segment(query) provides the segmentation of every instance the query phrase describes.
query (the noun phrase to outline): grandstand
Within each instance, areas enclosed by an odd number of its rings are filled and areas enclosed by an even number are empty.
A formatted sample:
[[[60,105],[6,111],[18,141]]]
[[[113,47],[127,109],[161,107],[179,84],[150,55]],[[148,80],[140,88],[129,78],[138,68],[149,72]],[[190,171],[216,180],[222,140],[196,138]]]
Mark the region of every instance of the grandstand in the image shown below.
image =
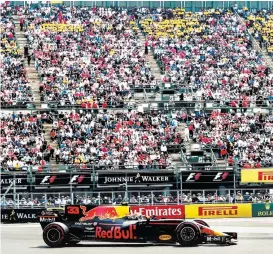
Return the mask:
[[[72,203],[120,203],[125,199],[133,203],[152,203],[207,202],[259,202],[273,200],[267,191],[273,186],[263,182],[242,184],[240,180],[241,169],[261,169],[273,167],[273,115],[272,32],[272,7],[270,1],[265,2],[199,1],[149,1],[79,1],[58,3],[42,2],[31,4],[16,2],[2,3],[1,14],[1,188],[2,206],[62,205]]]

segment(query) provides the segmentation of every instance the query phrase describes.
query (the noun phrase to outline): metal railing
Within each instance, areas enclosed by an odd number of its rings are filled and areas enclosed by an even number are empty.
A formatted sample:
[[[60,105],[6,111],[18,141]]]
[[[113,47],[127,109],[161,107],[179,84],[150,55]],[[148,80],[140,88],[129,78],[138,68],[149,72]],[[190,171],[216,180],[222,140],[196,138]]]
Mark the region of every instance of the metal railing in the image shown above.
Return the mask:
[[[11,171],[7,169],[0,165],[1,174],[7,174],[14,175],[22,173],[26,173],[26,174],[38,172],[43,173],[56,173],[60,172],[65,173],[81,172],[85,173],[94,172],[98,170],[113,171],[124,171],[139,170],[154,171],[167,170],[171,171],[190,170],[194,170],[194,167],[190,166],[190,164],[187,159],[182,149],[180,150],[181,162],[176,162],[175,166],[169,165],[171,166],[166,166],[166,164],[161,164],[141,165],[142,167],[140,169],[139,165],[130,164],[118,165],[98,165],[94,160],[94,164],[86,163],[81,163],[77,164],[75,163],[65,164],[61,162],[58,164],[54,164],[54,168],[51,164],[44,166],[39,165],[35,165],[23,166],[19,171],[19,169]],[[225,170],[229,170],[233,168],[231,167],[224,166],[221,164],[218,165],[216,161],[215,164],[211,163],[210,170]],[[206,162],[200,161],[193,163],[201,165]]]
[[[74,192],[70,193],[66,192],[40,193],[17,193],[13,195],[1,196],[1,208],[23,208],[56,207],[61,208],[68,204],[95,204],[99,205],[108,204],[120,204],[123,202],[127,202],[131,205],[154,205],[193,204],[202,204],[244,203],[256,203],[273,202],[273,194],[268,191],[270,190],[250,189],[238,189],[235,191],[232,189],[226,189],[224,190],[187,190],[159,191],[155,190],[149,191],[128,191],[127,196],[124,191],[82,192]]]
[[[196,104],[204,105],[200,109],[209,110],[218,110],[223,109],[228,111],[233,110],[258,110],[262,109],[271,110],[273,109],[273,102],[267,98],[262,99],[264,100],[259,100],[251,101],[249,102],[255,104],[246,108],[238,106],[239,107],[230,107],[229,103],[220,105],[218,100],[174,100],[174,109],[179,110],[183,109],[192,110],[196,110]],[[60,101],[41,101],[41,104],[36,102],[30,103],[26,101],[24,109],[21,105],[1,105],[1,110],[34,110],[38,108],[43,111],[58,110],[70,110],[74,109],[87,110],[101,110],[103,109],[100,105],[97,109],[93,108],[90,109],[86,108],[82,108],[81,105],[73,104],[60,105]],[[147,108],[152,108],[154,104],[158,104],[158,107],[164,108],[163,104],[171,102],[169,99],[164,99],[164,95],[161,100],[151,99],[151,97],[156,98],[156,91],[153,96],[147,95],[144,102],[147,106]],[[138,98],[136,97],[131,100],[125,100],[123,106],[115,105],[114,106],[108,105],[109,106],[105,109],[122,110],[130,108],[132,103],[135,104],[133,108],[135,108],[142,105],[139,102],[137,106],[137,101],[133,101]],[[146,95],[148,91],[145,89]]]

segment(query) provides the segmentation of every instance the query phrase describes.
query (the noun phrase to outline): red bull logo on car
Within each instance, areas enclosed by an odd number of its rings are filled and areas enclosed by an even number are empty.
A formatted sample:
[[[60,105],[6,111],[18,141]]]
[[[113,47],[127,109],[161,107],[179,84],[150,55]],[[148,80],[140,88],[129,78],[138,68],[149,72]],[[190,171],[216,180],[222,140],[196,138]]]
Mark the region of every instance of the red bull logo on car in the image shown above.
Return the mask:
[[[88,211],[86,211],[86,206],[80,206],[83,215],[85,216],[79,219],[80,222],[94,219],[96,217],[100,219],[100,220],[109,219],[113,219],[121,218],[129,214],[129,207],[127,206],[116,207],[112,206],[101,206],[93,208]]]
[[[128,228],[124,229],[118,226],[113,226],[108,230],[103,230],[102,227],[96,227],[96,231],[95,232],[96,238],[101,239],[109,239],[126,240],[131,239],[129,240],[138,239],[136,238],[138,237],[134,236],[134,232],[136,229],[136,225],[130,225]]]

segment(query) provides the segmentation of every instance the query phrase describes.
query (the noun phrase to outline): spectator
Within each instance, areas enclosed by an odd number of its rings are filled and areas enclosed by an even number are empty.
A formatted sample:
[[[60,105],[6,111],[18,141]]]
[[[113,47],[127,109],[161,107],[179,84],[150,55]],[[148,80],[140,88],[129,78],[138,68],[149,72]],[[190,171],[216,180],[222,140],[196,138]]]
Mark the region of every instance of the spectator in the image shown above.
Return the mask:
[[[29,43],[33,45],[35,58],[35,65],[42,78],[42,84],[40,90],[42,94],[42,100],[46,100],[49,102],[58,102],[58,106],[75,105],[84,108],[91,109],[113,107],[123,107],[126,103],[132,99],[131,89],[155,86],[156,82],[146,61],[144,55],[140,50],[140,45],[136,38],[136,31],[130,27],[131,16],[127,15],[125,11],[117,12],[116,10],[108,8],[92,8],[90,11],[85,8],[77,8],[77,17],[75,14],[73,7],[63,7],[67,12],[60,12],[59,7],[43,7],[38,11],[52,14],[40,17],[35,9],[28,18],[31,29],[26,32]],[[79,33],[65,32],[60,33],[47,30],[45,31],[41,30],[41,25],[45,22],[51,22],[60,18],[59,13],[63,13],[61,19],[67,24],[78,24],[83,26],[83,31]]]
[[[178,114],[173,118],[165,114],[160,113],[152,113],[148,116],[142,113],[134,111],[126,113],[116,112],[118,113],[92,113],[88,111],[78,113],[74,111],[70,113],[60,114],[57,119],[53,121],[53,129],[56,133],[56,136],[59,141],[60,150],[56,150],[56,154],[61,152],[56,160],[60,160],[67,164],[74,163],[81,164],[98,162],[97,167],[101,169],[113,168],[115,169],[136,167],[145,169],[156,168],[166,168],[171,165],[171,161],[168,155],[167,144],[182,144],[183,140],[180,133],[176,131],[177,125],[172,126],[171,124],[174,119],[181,121]]]
[[[1,21],[1,25],[2,29],[1,34],[1,53],[0,58],[1,62],[0,64],[1,86],[1,106],[6,107],[17,106],[26,107],[28,103],[33,102],[33,95],[29,84],[26,76],[26,72],[23,65],[23,58],[20,49],[17,47],[14,34],[14,24],[12,19],[2,15]]]
[[[31,60],[31,55],[29,54],[28,53],[27,58],[28,66],[30,66]]]
[[[205,100],[205,105],[194,103],[196,111],[190,117],[188,128],[190,138],[198,143],[218,146],[222,159],[231,156],[232,160],[236,159],[241,166],[248,166],[245,162],[249,162],[249,167],[262,167],[271,165],[271,160],[264,149],[268,152],[272,150],[271,133],[268,128],[272,125],[272,114],[250,113],[257,107],[263,107],[270,106],[269,98],[271,92],[272,77],[259,54],[252,49],[252,42],[245,25],[232,13],[226,10],[209,10],[198,13],[187,13],[183,10],[178,8],[173,13],[175,18],[167,19],[163,10],[153,13],[146,12],[140,23],[157,58],[164,71],[162,79],[163,83],[171,83],[178,92],[190,86],[196,95],[184,93],[183,100]],[[218,107],[232,107],[232,111],[228,113],[224,110],[214,110],[210,116],[200,114],[200,108],[206,110],[206,105],[210,100]],[[266,121],[267,133],[263,129]]]
[[[24,114],[21,112],[17,113],[13,112],[14,113],[2,113],[0,118],[1,120],[1,163],[2,169],[9,170],[19,170],[28,169],[25,167],[33,165],[33,166],[42,164],[43,159],[49,161],[46,157],[47,151],[46,146],[46,142],[44,138],[43,129],[41,122],[38,119],[36,114]]]

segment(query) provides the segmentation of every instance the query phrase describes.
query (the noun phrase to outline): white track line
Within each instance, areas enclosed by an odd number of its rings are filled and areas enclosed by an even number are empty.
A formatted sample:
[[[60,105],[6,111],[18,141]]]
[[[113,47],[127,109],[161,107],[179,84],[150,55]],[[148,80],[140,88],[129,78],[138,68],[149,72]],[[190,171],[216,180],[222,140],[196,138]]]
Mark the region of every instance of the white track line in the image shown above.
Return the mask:
[[[30,224],[22,223],[20,224],[2,224],[1,223],[0,228],[19,228],[32,227],[34,228],[41,227],[40,224],[35,223],[34,225],[34,223]]]

